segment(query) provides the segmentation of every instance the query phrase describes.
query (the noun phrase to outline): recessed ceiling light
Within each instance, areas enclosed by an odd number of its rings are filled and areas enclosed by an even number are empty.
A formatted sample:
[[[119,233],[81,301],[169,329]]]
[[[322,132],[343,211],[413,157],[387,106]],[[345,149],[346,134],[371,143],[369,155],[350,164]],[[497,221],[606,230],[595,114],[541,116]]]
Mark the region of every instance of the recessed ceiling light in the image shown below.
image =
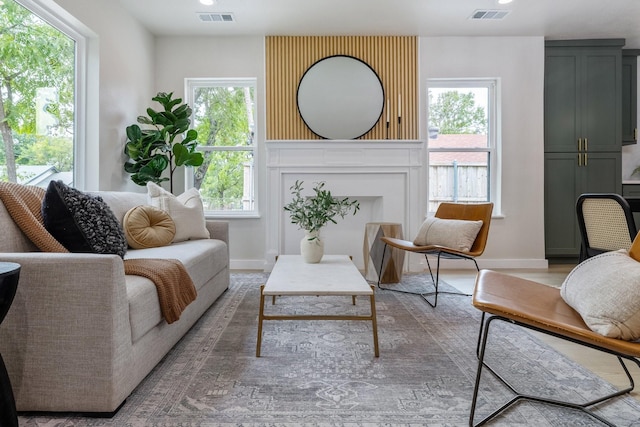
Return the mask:
[[[213,5],[215,1],[213,0],[199,0],[201,4],[209,6]],[[503,1],[505,0],[501,0],[499,1]]]
[[[497,0],[498,4],[508,4],[512,2],[514,0]]]

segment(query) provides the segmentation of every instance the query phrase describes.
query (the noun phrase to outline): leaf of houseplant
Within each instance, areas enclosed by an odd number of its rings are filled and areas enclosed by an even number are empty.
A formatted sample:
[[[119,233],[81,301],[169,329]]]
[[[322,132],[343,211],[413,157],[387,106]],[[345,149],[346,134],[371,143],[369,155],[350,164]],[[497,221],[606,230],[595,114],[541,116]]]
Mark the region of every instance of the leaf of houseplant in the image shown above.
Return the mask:
[[[203,163],[204,159],[202,153],[191,150],[182,144],[175,144],[173,148],[173,153],[175,157],[175,164],[178,166],[186,165],[187,166],[199,166]]]

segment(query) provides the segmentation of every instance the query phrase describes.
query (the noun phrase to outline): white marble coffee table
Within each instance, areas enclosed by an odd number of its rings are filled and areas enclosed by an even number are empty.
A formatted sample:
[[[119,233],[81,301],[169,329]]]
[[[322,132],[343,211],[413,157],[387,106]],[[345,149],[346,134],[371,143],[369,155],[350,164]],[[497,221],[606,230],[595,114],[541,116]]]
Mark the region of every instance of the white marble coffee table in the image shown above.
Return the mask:
[[[347,255],[324,255],[320,263],[314,264],[305,263],[300,255],[280,255],[265,285],[262,285],[261,290],[256,358],[260,356],[262,336],[263,320],[363,320],[372,322],[374,349],[375,357],[379,356],[374,287],[369,285]],[[304,296],[304,295],[327,296],[352,296],[352,304],[356,304],[356,296],[369,296],[371,309],[369,315],[314,315],[310,314],[290,315],[271,315],[265,314],[265,296],[272,296],[274,304],[276,296]]]

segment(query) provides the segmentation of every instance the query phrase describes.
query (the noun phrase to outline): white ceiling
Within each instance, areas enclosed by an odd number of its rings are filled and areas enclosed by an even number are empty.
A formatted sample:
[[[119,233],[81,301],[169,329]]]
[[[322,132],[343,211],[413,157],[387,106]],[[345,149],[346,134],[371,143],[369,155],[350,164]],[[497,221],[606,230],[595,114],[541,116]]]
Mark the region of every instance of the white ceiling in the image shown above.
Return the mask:
[[[515,0],[509,5],[499,5],[496,0],[217,0],[213,6],[203,6],[196,0],[120,0],[121,4],[153,33],[159,35],[370,35],[465,36],[544,36],[548,39],[623,38],[627,40],[626,48],[640,48],[640,0]],[[501,21],[473,21],[468,18],[478,9],[505,9],[511,12]],[[231,12],[236,22],[203,23],[197,16],[197,12]]]

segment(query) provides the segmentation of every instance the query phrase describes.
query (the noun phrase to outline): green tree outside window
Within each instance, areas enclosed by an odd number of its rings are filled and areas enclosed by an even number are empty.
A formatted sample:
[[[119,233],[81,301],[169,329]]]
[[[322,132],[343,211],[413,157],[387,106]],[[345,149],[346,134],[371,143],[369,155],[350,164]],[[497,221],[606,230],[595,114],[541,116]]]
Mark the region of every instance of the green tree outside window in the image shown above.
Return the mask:
[[[17,165],[51,165],[59,171],[71,171],[73,167],[74,81],[75,42],[13,0],[4,0],[0,5],[0,136],[3,145],[0,151],[1,180],[17,182],[18,178]]]

